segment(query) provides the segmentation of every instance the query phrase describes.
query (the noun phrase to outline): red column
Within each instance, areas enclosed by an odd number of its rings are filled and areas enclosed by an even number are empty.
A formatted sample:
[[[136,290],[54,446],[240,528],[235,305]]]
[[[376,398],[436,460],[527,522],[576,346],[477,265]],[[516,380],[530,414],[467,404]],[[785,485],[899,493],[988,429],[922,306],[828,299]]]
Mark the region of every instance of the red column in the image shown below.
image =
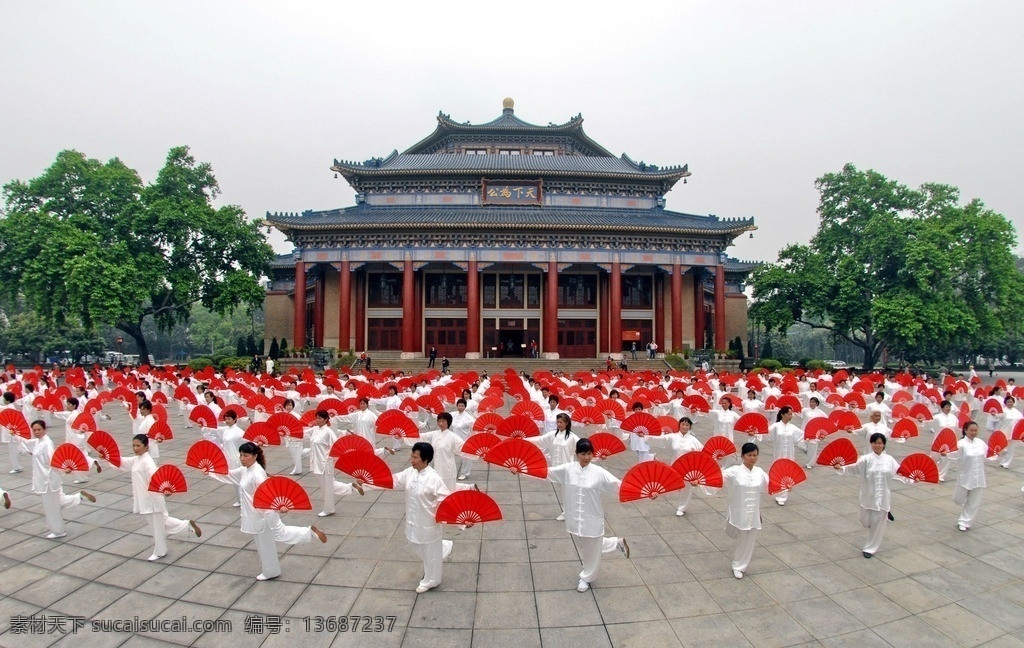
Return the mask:
[[[542,350],[548,358],[557,357],[558,349],[557,343],[558,299],[558,277],[557,262],[553,260],[548,263],[545,301],[542,342],[543,346]]]
[[[481,358],[480,330],[481,320],[479,278],[476,258],[471,258],[468,262],[467,287],[467,319],[466,323],[467,331],[467,358]]]
[[[339,350],[343,352],[351,348],[351,329],[350,325],[351,317],[351,278],[350,265],[348,260],[342,260],[339,275],[339,340],[338,344]]]
[[[356,277],[355,307],[356,313],[354,350],[361,351],[366,351],[366,279],[365,270]]]
[[[413,334],[415,350],[422,352],[423,330],[424,321],[423,312],[423,289],[422,274],[418,278],[414,271],[414,334]]]
[[[622,303],[621,270],[620,262],[616,256],[611,265],[611,273],[609,279],[610,347],[611,353],[618,353],[622,351],[622,328],[621,307]]]
[[[694,272],[694,337],[696,349],[703,349],[705,345],[705,324],[704,301],[703,276],[703,269],[697,268]]]
[[[714,298],[715,308],[714,335],[714,345],[716,349],[724,350],[727,348],[726,331],[725,290],[725,274],[724,265],[720,264],[716,266],[715,283],[715,294]]]
[[[313,343],[314,347],[323,347],[324,326],[325,304],[325,279],[323,273],[321,272],[316,275],[314,293],[314,320]]]
[[[613,351],[610,342],[610,337],[609,296],[609,278],[599,274],[599,280],[601,283],[599,295],[600,347],[600,353],[604,356]]]
[[[659,351],[665,352],[665,323],[664,325],[665,314],[664,283],[660,274],[654,274],[652,282],[652,290],[654,291],[655,307],[654,341],[657,343]]]
[[[673,265],[671,280],[671,329],[672,351],[682,351],[682,278],[681,267],[678,262]]]
[[[306,285],[305,266],[303,260],[297,260],[295,268],[294,311],[293,334],[293,338],[291,348],[300,348],[305,346],[306,310]]]
[[[415,352],[415,292],[413,264],[411,258],[407,258],[404,263],[403,280],[403,322],[402,326],[403,334],[402,351],[408,353]]]

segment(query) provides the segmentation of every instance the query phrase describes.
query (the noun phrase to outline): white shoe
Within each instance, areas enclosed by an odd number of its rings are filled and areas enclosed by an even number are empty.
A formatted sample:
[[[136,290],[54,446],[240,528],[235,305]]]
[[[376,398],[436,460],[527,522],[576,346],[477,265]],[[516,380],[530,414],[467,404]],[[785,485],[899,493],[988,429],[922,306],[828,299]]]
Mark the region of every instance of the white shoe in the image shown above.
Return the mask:
[[[586,592],[589,588],[589,583],[586,581],[581,579],[578,584],[577,588],[576,588],[578,592]]]
[[[814,468],[813,467],[813,465],[811,464],[806,464],[805,468],[810,469]]]
[[[415,590],[417,594],[421,594],[439,586],[441,583],[425,584],[420,583]]]
[[[73,481],[74,484],[78,484],[87,483],[89,479],[85,478],[79,478],[74,480]]]
[[[967,531],[969,527],[963,524],[958,524],[958,527],[959,531],[963,532]]]
[[[450,557],[453,551],[454,545],[452,541],[444,540],[442,542],[442,560],[447,561]]]
[[[779,506],[784,506],[786,501],[786,500],[777,498],[776,501]]]
[[[564,513],[560,513],[556,518],[557,521],[563,521],[565,520],[565,516]]]
[[[733,569],[733,574],[736,579],[742,579],[743,577],[743,572],[739,570]]]
[[[22,472],[24,470],[21,468],[17,468],[9,471],[9,474],[17,474]]]
[[[297,475],[302,475],[302,471],[300,470],[294,470],[289,473],[289,474],[294,476]]]
[[[459,481],[463,481],[467,479],[468,475],[459,475],[458,478]]]
[[[681,506],[677,508],[675,515],[678,517],[683,517],[685,514],[685,509]]]
[[[153,562],[159,560],[159,559],[165,557],[154,553],[150,556],[149,556],[147,560],[151,562]]]
[[[240,507],[240,502],[236,502],[232,504],[233,507],[238,508]]]
[[[52,532],[44,536],[48,539],[57,539],[61,538],[66,537],[67,533],[66,532],[56,533],[52,533]]]
[[[319,517],[326,517],[334,514],[335,513],[331,512],[322,511],[317,513],[318,518]]]
[[[278,578],[279,575],[271,576],[267,576],[261,573],[262,574],[257,575],[256,579],[259,581],[265,581],[274,579]]]
[[[617,547],[620,552],[628,559],[630,556],[630,549],[627,540],[624,538],[618,538],[617,543]]]

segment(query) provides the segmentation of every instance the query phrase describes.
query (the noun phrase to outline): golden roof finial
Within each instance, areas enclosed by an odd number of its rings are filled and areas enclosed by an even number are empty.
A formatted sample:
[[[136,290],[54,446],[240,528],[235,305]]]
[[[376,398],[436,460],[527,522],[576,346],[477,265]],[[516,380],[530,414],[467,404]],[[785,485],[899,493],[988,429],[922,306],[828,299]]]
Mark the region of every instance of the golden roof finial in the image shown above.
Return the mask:
[[[514,107],[514,101],[511,97],[506,97],[503,101],[503,110],[513,111]]]

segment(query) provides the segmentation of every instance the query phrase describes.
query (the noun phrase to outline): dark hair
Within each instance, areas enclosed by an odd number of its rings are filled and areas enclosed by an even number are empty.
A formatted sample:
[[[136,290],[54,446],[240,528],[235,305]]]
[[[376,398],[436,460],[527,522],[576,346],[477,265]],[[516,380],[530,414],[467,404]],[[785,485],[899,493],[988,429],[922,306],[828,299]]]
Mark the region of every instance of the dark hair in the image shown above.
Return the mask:
[[[12,403],[16,400],[16,396],[12,392],[8,391],[3,393],[3,400],[8,403]]]
[[[941,401],[939,405],[940,409],[947,406],[953,407],[951,401],[945,399]]]
[[[884,447],[887,440],[885,434],[878,432],[871,434],[869,439],[869,443],[873,443],[878,440],[882,441]]]
[[[681,424],[685,421],[692,429],[693,425],[693,420],[686,416],[684,416],[679,419],[679,423]]]
[[[878,391],[873,395],[876,397],[880,396],[884,399],[885,396],[884,391]]]
[[[593,446],[591,441],[587,438],[582,438],[577,441],[575,451],[576,454],[593,453]]]
[[[411,452],[418,453],[421,460],[428,464],[432,461],[434,454],[434,450],[431,444],[427,442],[420,441],[415,443],[412,447]]]
[[[138,441],[148,448],[149,442],[149,437],[145,434],[137,434],[132,437],[134,441]]]
[[[784,414],[788,413],[793,411],[793,407],[787,405],[780,408],[777,414],[776,422],[781,422]]]
[[[438,422],[444,419],[449,429],[453,423],[453,418],[451,414],[447,412],[442,412],[437,415]]]
[[[554,401],[556,405],[560,402],[560,400],[558,396],[554,394],[550,394],[548,398],[548,402]]]
[[[968,428],[972,425],[977,426],[978,424],[972,420],[967,420],[963,425],[961,430],[962,434],[962,438],[966,437],[966,432]]]
[[[456,405],[462,404],[464,406],[468,406],[468,403],[465,398],[460,398],[456,400]]]
[[[230,417],[233,420],[237,421],[238,417],[237,412],[231,408],[223,410],[223,416],[225,420]]]
[[[148,400],[144,400],[138,405],[139,409],[145,409],[151,411],[152,411],[152,403]]]
[[[631,408],[632,411],[643,410],[643,405],[641,402],[637,401],[637,402],[632,403]]]
[[[295,405],[294,399],[288,398],[284,400],[282,404],[282,408],[283,408],[290,404],[294,409]]]
[[[66,399],[66,402],[72,406],[72,409],[76,409],[79,405],[79,400],[74,397],[70,397]]]
[[[564,413],[559,413],[556,417],[556,421],[561,420],[565,421],[566,426],[564,438],[568,439],[568,438],[571,433],[571,429],[572,423],[571,418],[568,414]],[[559,431],[556,429],[556,435]]]
[[[35,420],[30,423],[30,427],[34,426],[38,423],[44,430],[48,427],[45,421],[46,420],[39,419]]]
[[[266,469],[266,460],[262,448],[251,442],[247,442],[240,445],[239,450],[239,454],[248,454],[254,456],[257,462],[262,468]]]
[[[318,409],[315,413],[315,417],[324,419],[329,421],[330,417],[329,411],[322,409]]]
[[[758,452],[759,454],[759,449],[756,443],[751,442],[747,442],[742,445],[740,455],[745,455],[752,452]]]
[[[810,397],[809,399],[809,403],[812,403],[816,405],[820,405],[820,400],[816,397]]]

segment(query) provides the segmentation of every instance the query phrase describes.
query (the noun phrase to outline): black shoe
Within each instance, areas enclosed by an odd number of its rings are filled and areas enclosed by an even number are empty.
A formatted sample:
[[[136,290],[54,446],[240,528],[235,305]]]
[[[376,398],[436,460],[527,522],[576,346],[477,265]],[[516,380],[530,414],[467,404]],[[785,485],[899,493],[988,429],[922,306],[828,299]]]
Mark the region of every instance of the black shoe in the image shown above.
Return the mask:
[[[867,559],[869,559],[873,557],[873,554],[867,552],[863,552],[863,557]]]
[[[896,520],[895,519],[891,512],[887,512],[887,517],[888,521],[894,522]]]

